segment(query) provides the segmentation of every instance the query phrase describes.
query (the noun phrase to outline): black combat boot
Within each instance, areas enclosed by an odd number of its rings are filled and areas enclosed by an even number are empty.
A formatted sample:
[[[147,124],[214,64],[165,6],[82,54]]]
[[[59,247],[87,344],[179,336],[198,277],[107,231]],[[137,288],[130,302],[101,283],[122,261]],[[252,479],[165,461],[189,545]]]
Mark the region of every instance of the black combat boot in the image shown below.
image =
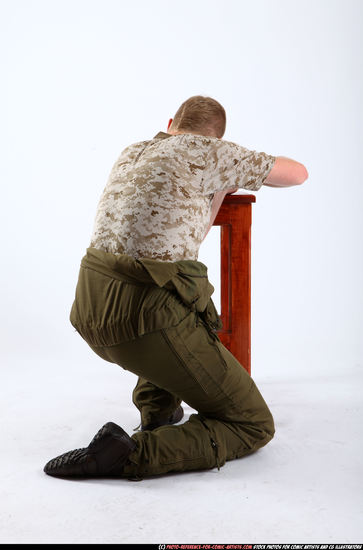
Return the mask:
[[[88,447],[69,451],[51,460],[45,466],[43,471],[49,475],[63,477],[72,476],[111,476],[120,474],[129,454],[137,447],[136,442],[119,426],[112,422],[108,422],[102,427],[94,437]]]
[[[141,424],[141,431],[152,430],[160,426],[174,424],[178,422],[183,418],[184,414],[183,408],[180,405],[169,418],[162,420],[164,419],[157,419],[151,422],[146,425],[145,426]]]

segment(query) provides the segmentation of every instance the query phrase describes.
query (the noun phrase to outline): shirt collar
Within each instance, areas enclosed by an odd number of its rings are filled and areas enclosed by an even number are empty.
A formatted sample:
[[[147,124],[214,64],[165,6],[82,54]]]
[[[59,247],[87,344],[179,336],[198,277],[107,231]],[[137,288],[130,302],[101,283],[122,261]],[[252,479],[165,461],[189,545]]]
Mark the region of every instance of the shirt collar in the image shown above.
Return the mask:
[[[166,133],[162,131],[159,132],[155,135],[153,139],[158,138],[166,138],[171,137],[172,134]]]

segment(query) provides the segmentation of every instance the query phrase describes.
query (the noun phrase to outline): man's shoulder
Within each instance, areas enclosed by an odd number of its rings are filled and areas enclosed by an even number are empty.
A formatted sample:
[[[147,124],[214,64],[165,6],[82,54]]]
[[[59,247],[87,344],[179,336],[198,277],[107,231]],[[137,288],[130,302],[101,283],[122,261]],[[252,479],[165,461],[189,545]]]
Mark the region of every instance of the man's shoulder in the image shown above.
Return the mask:
[[[142,151],[149,145],[152,140],[148,139],[150,140],[145,140],[132,143],[124,148],[122,150],[120,154],[119,155],[118,160],[121,161],[121,159],[125,161],[128,160],[132,160]]]
[[[229,156],[237,151],[241,152],[245,148],[234,142],[216,137],[185,133],[186,134],[168,134],[164,132],[160,132],[148,139],[134,142],[124,148],[119,156],[118,161],[123,162],[131,161],[146,150],[150,149],[150,153],[156,145],[158,151],[162,150],[167,153],[189,154],[196,155],[201,154],[207,157],[212,152],[216,158],[221,159],[225,156]]]
[[[207,136],[196,134],[187,133],[177,134],[170,134],[160,131],[154,136],[148,139],[134,142],[127,146],[124,151],[135,148],[141,148],[146,146],[151,143],[164,143],[168,145],[173,145],[177,146],[179,145],[192,147],[195,146],[215,146],[220,148],[237,147],[241,147],[238,143],[228,140],[211,136]]]
[[[219,158],[228,155],[234,154],[237,152],[244,152],[249,151],[245,147],[233,141],[228,140],[211,136],[207,136],[192,134],[184,134],[185,138],[184,145],[190,148],[200,149],[204,149],[213,153]]]

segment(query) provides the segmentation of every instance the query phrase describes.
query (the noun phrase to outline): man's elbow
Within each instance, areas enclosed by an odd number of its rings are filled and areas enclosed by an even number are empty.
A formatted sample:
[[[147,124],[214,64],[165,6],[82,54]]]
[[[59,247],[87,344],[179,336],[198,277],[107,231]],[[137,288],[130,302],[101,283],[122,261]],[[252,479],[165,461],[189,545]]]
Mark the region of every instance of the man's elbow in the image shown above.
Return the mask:
[[[299,165],[299,170],[297,170],[296,175],[296,177],[294,185],[300,185],[305,182],[308,179],[309,175],[306,167],[302,164]]]
[[[300,185],[306,181],[309,175],[305,166],[301,163],[287,157],[278,156],[275,162],[264,183],[273,187],[286,187]]]

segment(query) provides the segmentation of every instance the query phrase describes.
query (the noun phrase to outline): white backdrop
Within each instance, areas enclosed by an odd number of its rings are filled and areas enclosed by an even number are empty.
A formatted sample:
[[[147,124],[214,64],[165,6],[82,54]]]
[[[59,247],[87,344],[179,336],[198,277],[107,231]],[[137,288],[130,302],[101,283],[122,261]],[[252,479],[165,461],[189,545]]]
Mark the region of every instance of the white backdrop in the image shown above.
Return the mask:
[[[1,175],[2,186],[1,353],[74,360],[86,352],[68,321],[80,260],[89,242],[97,204],[116,156],[129,143],[150,138],[167,126],[182,101],[194,94],[211,95],[223,104],[227,113],[226,139],[276,155],[284,155],[304,163],[310,178],[300,187],[285,189],[262,187],[253,208],[252,251],[252,369],[266,376],[282,368],[288,377],[303,370],[308,375],[333,369],[343,372],[362,365],[362,215],[362,69],[362,1],[236,1],[191,0],[175,1],[21,1],[1,2],[2,108]],[[199,259],[208,265],[212,282],[219,284],[211,233],[201,247]]]
[[[361,373],[363,360],[362,239],[362,69],[363,3],[359,0],[83,0],[0,0],[1,112],[1,207],[0,332],[2,451],[0,458],[2,515],[1,542],[135,542],[159,542],[162,534],[172,542],[270,542],[361,542]],[[278,432],[266,451],[228,464],[221,472],[199,472],[128,485],[109,480],[67,483],[45,475],[41,468],[51,458],[70,449],[87,445],[102,423],[111,420],[121,424],[129,434],[139,421],[138,411],[130,402],[135,376],[99,359],[68,322],[81,259],[89,245],[97,204],[114,161],[125,146],[163,131],[183,100],[197,94],[213,96],[228,112],[225,138],[255,150],[292,158],[306,165],[310,178],[301,186],[284,189],[261,187],[252,210],[252,374],[274,415]],[[202,245],[198,259],[207,265],[218,305],[218,228],[214,228]]]

